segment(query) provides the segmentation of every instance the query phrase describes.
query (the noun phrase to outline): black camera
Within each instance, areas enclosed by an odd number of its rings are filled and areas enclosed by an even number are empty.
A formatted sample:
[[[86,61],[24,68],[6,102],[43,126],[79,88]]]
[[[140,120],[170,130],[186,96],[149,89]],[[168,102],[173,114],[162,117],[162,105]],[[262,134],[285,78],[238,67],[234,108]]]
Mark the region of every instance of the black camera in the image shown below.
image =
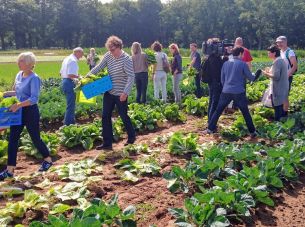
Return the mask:
[[[229,56],[232,49],[234,46],[234,42],[230,41],[226,39],[222,41],[221,42],[218,38],[214,38],[203,42],[202,45],[202,51],[204,55],[209,55],[213,54],[221,56]]]

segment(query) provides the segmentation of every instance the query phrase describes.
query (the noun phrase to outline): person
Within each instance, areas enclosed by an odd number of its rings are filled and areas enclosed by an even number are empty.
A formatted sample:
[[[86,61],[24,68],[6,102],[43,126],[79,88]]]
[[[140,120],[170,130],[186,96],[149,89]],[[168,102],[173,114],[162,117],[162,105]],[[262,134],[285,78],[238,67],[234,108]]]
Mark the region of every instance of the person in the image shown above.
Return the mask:
[[[219,55],[215,53],[210,54],[207,59],[204,63],[203,66],[203,72],[207,79],[206,83],[207,82],[209,90],[209,95],[208,116],[208,121],[209,123],[217,107],[221,92],[222,92],[221,75],[221,71],[223,63],[223,60],[220,55]]]
[[[236,105],[241,111],[246,122],[249,131],[252,138],[256,137],[256,130],[251,117],[248,107],[248,101],[247,101],[245,85],[247,79],[253,81],[257,78],[250,71],[248,65],[244,62],[242,60],[244,49],[241,47],[235,47],[232,51],[233,56],[233,60],[226,61],[223,66],[221,72],[221,82],[223,86],[222,92],[216,109],[208,125],[208,130],[207,128],[206,133],[211,134],[215,132],[219,118],[226,107],[233,99]]]
[[[201,86],[200,70],[201,64],[201,57],[198,51],[197,50],[197,44],[195,43],[191,43],[190,46],[191,55],[190,58],[191,60],[190,67],[193,67],[197,72],[195,78],[195,83],[196,89],[195,94],[197,98],[201,98],[203,95],[203,90]]]
[[[75,85],[75,80],[76,82],[79,76],[78,73],[79,68],[78,65],[78,61],[83,55],[83,49],[80,47],[78,47],[74,49],[72,54],[66,57],[63,61],[61,68],[60,73],[62,80],[62,89],[64,94],[66,98],[66,105],[67,103],[64,119],[64,125],[68,125],[75,124],[75,103],[76,95],[74,91]]]
[[[295,52],[291,49],[288,46],[287,37],[285,36],[279,36],[278,38],[277,36],[276,43],[279,48],[280,48],[281,52],[281,56],[284,60],[286,63],[288,71],[287,72],[289,84],[289,91],[290,92],[293,79],[293,75],[296,73],[298,66],[298,64]],[[287,98],[287,99],[284,103],[284,113],[286,117],[288,115],[289,105],[289,98]],[[290,94],[288,92],[288,97],[289,95]]]
[[[132,89],[135,77],[134,72],[132,59],[127,53],[122,50],[123,46],[123,42],[119,37],[115,36],[110,36],[107,40],[105,46],[108,51],[104,56],[100,63],[87,74],[96,74],[106,67],[112,82],[112,89],[104,94],[103,102],[102,123],[102,130],[103,144],[95,148],[98,150],[111,150],[113,141],[113,131],[111,117],[112,117],[112,113],[116,105],[119,114],[123,122],[128,135],[128,139],[124,146],[135,143],[136,138],[135,131],[129,116],[127,112],[128,106],[128,97]]]
[[[175,101],[176,103],[180,103],[181,101],[181,96],[180,81],[181,81],[183,76],[182,71],[182,57],[181,57],[178,45],[173,43],[169,47],[169,49],[172,55],[173,55],[173,59],[171,65],[171,72],[173,76],[173,92],[175,97]]]
[[[89,70],[90,70],[95,67],[97,62],[96,63],[97,57],[97,56],[96,52],[94,48],[92,48],[91,47],[90,52],[87,57],[87,63],[89,66]]]
[[[155,51],[156,61],[157,63],[153,65],[153,71],[154,91],[154,97],[155,99],[159,99],[159,94],[161,89],[162,97],[162,101],[166,103],[167,99],[167,91],[166,87],[167,79],[167,73],[164,71],[163,62],[167,62],[168,64],[168,58],[166,54],[162,51],[162,46],[160,42],[156,41],[152,44],[151,49]]]
[[[42,140],[40,136],[39,122],[40,118],[39,110],[37,105],[40,93],[41,85],[41,81],[38,75],[33,71],[36,60],[35,55],[31,52],[24,52],[19,55],[17,61],[20,72],[17,73],[12,91],[5,92],[3,96],[16,96],[19,102],[11,106],[9,110],[15,112],[20,109],[22,109],[22,125],[10,126],[10,131],[8,149],[8,155],[7,168],[0,173],[0,180],[10,177],[13,177],[14,171],[16,167],[16,160],[19,140],[24,127],[25,126],[32,140],[34,145],[44,158],[44,160],[38,171],[46,171],[53,165],[48,147],[46,145]]]
[[[146,102],[146,95],[148,83],[148,58],[146,54],[142,52],[141,44],[137,42],[134,42],[131,48],[133,64],[135,76],[135,80],[137,93],[136,98],[136,102],[145,104]]]
[[[249,50],[245,47],[244,46],[243,39],[241,37],[237,37],[235,41],[235,45],[233,46],[238,47],[242,47],[244,49],[244,53],[242,57],[242,61],[246,62],[249,67],[250,71],[252,67],[251,63],[253,60],[253,59]]]
[[[284,102],[288,99],[289,82],[287,79],[287,66],[285,62],[281,57],[280,49],[275,45],[271,45],[267,50],[268,50],[268,57],[272,59],[273,63],[272,67],[270,71],[263,71],[264,75],[265,75],[271,79],[271,99],[275,114],[274,113],[274,117],[275,121],[279,121],[281,118],[285,116],[285,115],[283,107]]]

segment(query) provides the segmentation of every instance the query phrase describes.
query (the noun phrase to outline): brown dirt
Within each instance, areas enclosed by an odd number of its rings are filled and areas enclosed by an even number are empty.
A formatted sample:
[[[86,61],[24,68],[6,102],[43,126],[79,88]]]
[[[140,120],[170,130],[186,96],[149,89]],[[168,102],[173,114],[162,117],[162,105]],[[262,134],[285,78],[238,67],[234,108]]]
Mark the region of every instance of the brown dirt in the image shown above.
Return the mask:
[[[147,176],[141,177],[137,183],[130,183],[122,181],[118,174],[118,170],[113,167],[114,163],[121,159],[120,151],[123,147],[124,140],[114,144],[114,151],[106,153],[106,158],[103,167],[103,181],[97,184],[88,186],[91,192],[91,197],[99,197],[107,200],[117,192],[119,195],[119,203],[124,208],[132,204],[136,206],[137,210],[137,222],[139,227],[146,227],[153,224],[159,227],[174,226],[174,220],[167,210],[170,207],[182,207],[185,196],[182,194],[172,194],[166,189],[167,182],[162,178],[161,174],[169,170],[174,165],[179,165],[183,166],[186,162],[187,157],[179,157],[170,155],[167,151],[166,145],[153,143],[153,139],[159,135],[165,135],[171,132],[181,131],[186,133],[189,132],[195,132],[199,134],[199,143],[214,141],[219,141],[221,138],[217,135],[212,136],[204,135],[201,130],[205,124],[203,120],[193,117],[188,117],[187,124],[168,124],[165,128],[149,133],[139,135],[137,139],[137,144],[146,143],[153,149],[160,149],[159,160],[162,168],[160,176]],[[256,223],[248,226],[286,226],[305,227],[305,175],[301,175],[299,182],[286,188],[283,192],[276,194],[276,200],[277,206],[274,208],[260,206],[254,210],[253,221]],[[93,158],[101,153],[96,150],[84,151],[80,148],[69,150],[60,147],[59,155],[56,159],[55,165],[60,165],[66,162],[72,162],[88,158]],[[18,158],[18,166],[14,175],[29,175],[38,169],[40,162],[35,159],[27,157],[23,153],[19,153]],[[230,118],[223,118],[221,122],[224,126],[230,124]],[[37,214],[32,212],[26,214],[31,217],[36,215],[40,217],[42,213]],[[0,207],[4,205],[6,200],[0,198]],[[251,140],[247,137],[245,140],[251,142],[259,142],[256,140]],[[64,182],[54,179],[56,183],[61,184]],[[42,179],[34,179],[34,181],[42,181]],[[18,201],[18,197],[13,199]]]

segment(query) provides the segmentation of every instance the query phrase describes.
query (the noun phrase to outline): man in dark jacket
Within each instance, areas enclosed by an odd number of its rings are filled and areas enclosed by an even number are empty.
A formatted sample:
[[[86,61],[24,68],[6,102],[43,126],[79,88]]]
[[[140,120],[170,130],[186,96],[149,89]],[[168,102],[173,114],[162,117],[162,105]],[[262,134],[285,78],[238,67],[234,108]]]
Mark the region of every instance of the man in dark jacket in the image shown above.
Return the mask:
[[[221,76],[221,71],[223,63],[221,56],[214,53],[210,55],[204,63],[203,68],[204,78],[205,76],[204,82],[208,83],[209,91],[209,97],[208,116],[208,121],[209,123],[215,111],[218,104],[219,98],[222,91]]]
[[[248,107],[248,101],[247,101],[245,85],[247,79],[253,82],[257,77],[251,73],[247,64],[241,60],[244,51],[242,47],[235,47],[232,51],[233,55],[233,59],[226,62],[224,64],[221,71],[221,82],[223,86],[218,105],[210,121],[209,120],[208,128],[206,132],[210,134],[215,132],[219,118],[226,107],[233,99],[234,102],[241,111],[246,122],[248,129],[252,138],[256,136],[256,130],[252,120]]]

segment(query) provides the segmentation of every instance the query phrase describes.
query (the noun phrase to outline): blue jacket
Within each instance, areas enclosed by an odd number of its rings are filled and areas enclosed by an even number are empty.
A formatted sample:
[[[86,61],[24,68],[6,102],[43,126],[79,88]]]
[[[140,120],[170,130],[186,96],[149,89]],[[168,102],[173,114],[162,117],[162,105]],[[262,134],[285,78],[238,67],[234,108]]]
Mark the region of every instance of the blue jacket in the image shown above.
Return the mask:
[[[223,88],[222,92],[225,93],[238,94],[245,93],[246,91],[246,79],[252,81],[256,78],[255,77],[251,72],[249,69],[248,65],[239,58],[238,57],[234,57],[234,58],[227,61],[224,64],[221,71],[221,82],[223,86]]]

